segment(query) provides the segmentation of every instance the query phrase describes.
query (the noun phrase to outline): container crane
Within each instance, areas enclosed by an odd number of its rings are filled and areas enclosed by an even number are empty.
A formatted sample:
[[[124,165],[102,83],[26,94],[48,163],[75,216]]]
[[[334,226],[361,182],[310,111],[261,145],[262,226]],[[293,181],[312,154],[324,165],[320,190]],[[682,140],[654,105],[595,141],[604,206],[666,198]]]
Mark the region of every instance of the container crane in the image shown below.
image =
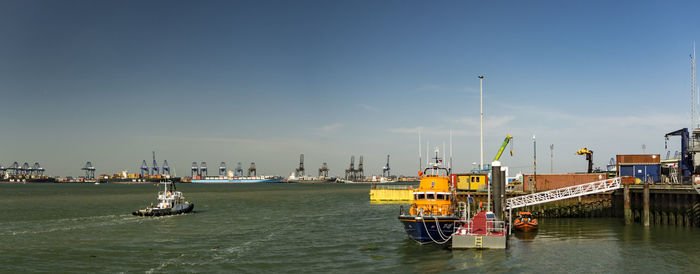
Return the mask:
[[[96,169],[89,160],[82,169],[83,170],[86,172],[86,177],[84,177],[88,180],[91,180],[95,179],[95,173]]]
[[[154,176],[159,174],[159,168],[157,162],[156,163],[155,151],[152,151],[153,158],[153,162],[152,165],[153,165],[151,169],[151,175],[153,175]]]
[[[167,162],[167,160],[164,160],[163,165],[162,164],[161,169],[162,175],[166,175],[167,172],[167,176],[170,176],[170,168]]]
[[[508,133],[504,140],[502,145],[494,158],[493,162],[494,161],[499,161],[500,158],[507,145],[510,143],[513,137],[509,134]],[[513,153],[512,142],[511,145],[510,155],[513,156]]]
[[[194,162],[192,163],[191,172],[191,177],[194,177],[195,175],[199,175],[199,167],[197,163],[198,162]]]
[[[329,169],[326,162],[325,161],[320,169],[319,167],[319,177],[328,177],[328,173]]]
[[[208,176],[208,170],[206,162],[202,162],[200,163],[199,174],[201,176]]]
[[[141,177],[144,177],[149,175],[149,168],[145,160],[143,160],[142,165],[140,168],[140,171]]]
[[[236,167],[234,176],[243,176],[242,162],[238,162]]]
[[[387,162],[385,166],[383,168],[383,176],[387,178],[391,177],[390,176],[390,167],[389,163],[390,155],[387,155]]]
[[[300,160],[299,167],[295,170],[296,172],[296,176],[302,177],[305,175],[304,162],[304,154],[301,154],[300,156]]]
[[[577,155],[585,155],[588,162],[588,166],[587,173],[592,173],[593,169],[593,165],[592,160],[593,151],[590,150],[584,147],[576,152]]]
[[[226,174],[227,166],[226,168],[226,163],[222,161],[219,166],[219,176],[225,176]]]
[[[252,173],[252,176],[257,176],[257,171],[256,167],[255,162],[251,162],[250,166],[248,170],[247,176],[249,176],[250,177]]]

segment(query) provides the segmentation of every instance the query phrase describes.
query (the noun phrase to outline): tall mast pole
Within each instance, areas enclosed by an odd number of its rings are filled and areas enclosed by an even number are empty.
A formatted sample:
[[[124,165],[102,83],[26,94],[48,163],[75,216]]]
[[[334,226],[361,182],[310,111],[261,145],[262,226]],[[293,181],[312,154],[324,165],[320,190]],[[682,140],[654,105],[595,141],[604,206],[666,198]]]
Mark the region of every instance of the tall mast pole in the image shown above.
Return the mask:
[[[696,102],[696,90],[695,86],[696,82],[695,77],[695,43],[694,41],[693,48],[693,54],[691,57],[691,92],[692,96],[691,100],[691,129],[690,127],[691,133],[693,129],[697,127],[695,119],[696,119],[696,108],[695,110]]]
[[[422,156],[421,139],[421,130],[419,127],[418,132],[418,141],[419,159],[419,171],[423,172],[422,167]]]
[[[483,151],[484,147],[483,142],[483,111],[483,80],[484,76],[482,75],[477,76],[480,80],[480,169],[483,170],[484,168]]]

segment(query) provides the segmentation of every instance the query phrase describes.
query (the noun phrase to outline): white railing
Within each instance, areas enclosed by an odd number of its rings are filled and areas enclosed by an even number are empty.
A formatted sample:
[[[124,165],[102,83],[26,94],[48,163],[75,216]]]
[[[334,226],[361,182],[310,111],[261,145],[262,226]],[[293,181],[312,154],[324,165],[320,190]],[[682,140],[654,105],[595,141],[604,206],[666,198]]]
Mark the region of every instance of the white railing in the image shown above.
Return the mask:
[[[506,210],[545,203],[593,194],[615,190],[622,187],[620,176],[616,178],[589,183],[568,187],[520,196],[506,199]]]

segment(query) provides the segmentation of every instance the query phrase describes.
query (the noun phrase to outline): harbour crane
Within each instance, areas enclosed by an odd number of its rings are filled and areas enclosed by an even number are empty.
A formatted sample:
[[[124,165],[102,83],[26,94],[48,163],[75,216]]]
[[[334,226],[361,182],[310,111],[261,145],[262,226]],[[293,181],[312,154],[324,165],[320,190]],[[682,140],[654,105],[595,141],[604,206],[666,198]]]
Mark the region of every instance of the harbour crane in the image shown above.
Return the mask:
[[[194,162],[192,163],[191,172],[191,177],[195,177],[193,176],[198,175],[200,174],[199,171],[199,167],[197,163],[198,162]]]
[[[222,161],[219,166],[219,176],[223,176],[226,175],[226,169],[227,171],[226,163]]]
[[[162,175],[166,175],[166,172],[169,177],[170,175],[170,168],[167,162],[167,160],[164,160],[162,167],[161,166]]]
[[[27,162],[25,162],[22,166],[22,171],[24,175],[31,175],[33,171],[33,170]]]
[[[243,176],[242,162],[238,162],[236,167],[234,176]]]
[[[354,163],[355,159],[354,156],[351,156],[350,166],[348,170],[347,168],[345,171],[345,177],[347,180],[351,180],[354,179],[355,172]]]
[[[96,169],[89,160],[82,169],[83,170],[87,173],[86,174],[85,179],[90,180],[94,180],[95,178],[95,173]]]
[[[159,168],[157,162],[156,163],[155,151],[152,151],[153,159],[153,165],[151,169],[151,175],[158,175],[159,173]]]
[[[328,177],[329,168],[328,167],[326,162],[325,161],[320,169],[319,167],[319,177]]]
[[[358,168],[356,171],[355,178],[358,179],[358,178],[360,179],[364,178],[363,161],[363,156],[361,155],[359,159],[359,163]]]
[[[35,162],[33,168],[34,171],[36,175],[41,176],[43,176],[43,174],[45,170],[43,167],[42,168],[38,162]]]
[[[208,170],[206,162],[201,162],[200,165],[199,171],[199,175],[202,176],[202,175],[206,177],[207,175],[208,177]]]
[[[584,147],[576,152],[577,155],[585,155],[588,162],[588,166],[587,173],[592,173],[593,169],[593,165],[592,160],[593,151],[590,150]]]
[[[502,145],[494,158],[493,162],[494,161],[499,161],[503,152],[508,144],[510,143],[511,145],[510,155],[513,156],[513,150],[511,140],[514,138],[509,134],[508,133],[504,140]]]
[[[305,175],[304,162],[304,154],[301,154],[300,157],[300,161],[299,166],[296,170],[296,176],[301,177],[302,177]]]
[[[387,160],[386,164],[382,169],[383,173],[383,177],[389,178],[390,176],[390,167],[389,163],[390,155],[387,155]]]
[[[140,173],[142,177],[149,175],[149,168],[145,160],[143,160],[142,165],[140,168]]]
[[[6,168],[9,170],[10,175],[18,175],[20,171],[20,167],[18,162],[13,162],[13,163],[10,167]]]
[[[252,176],[257,176],[257,172],[255,164],[255,162],[251,162],[250,166],[248,170],[248,176],[250,177],[252,173]]]

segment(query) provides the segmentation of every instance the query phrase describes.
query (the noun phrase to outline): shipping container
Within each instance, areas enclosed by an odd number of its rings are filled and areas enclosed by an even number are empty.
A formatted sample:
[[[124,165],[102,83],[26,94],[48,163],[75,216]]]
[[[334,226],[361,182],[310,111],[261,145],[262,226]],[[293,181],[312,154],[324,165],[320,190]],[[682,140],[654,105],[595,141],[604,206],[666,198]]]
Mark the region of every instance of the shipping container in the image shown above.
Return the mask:
[[[661,158],[659,154],[635,154],[633,155],[616,155],[616,161],[617,170],[620,171],[620,164],[660,164]]]
[[[587,173],[583,174],[539,174],[535,177],[531,174],[523,175],[523,192],[530,192],[530,184],[536,182],[535,189],[537,192],[551,190],[566,187],[588,183],[608,179],[607,173]]]
[[[626,164],[622,163],[624,164],[619,164],[619,176],[627,176],[634,177],[634,183],[637,184],[648,182],[653,183],[660,182],[660,174],[661,168],[660,164]]]

